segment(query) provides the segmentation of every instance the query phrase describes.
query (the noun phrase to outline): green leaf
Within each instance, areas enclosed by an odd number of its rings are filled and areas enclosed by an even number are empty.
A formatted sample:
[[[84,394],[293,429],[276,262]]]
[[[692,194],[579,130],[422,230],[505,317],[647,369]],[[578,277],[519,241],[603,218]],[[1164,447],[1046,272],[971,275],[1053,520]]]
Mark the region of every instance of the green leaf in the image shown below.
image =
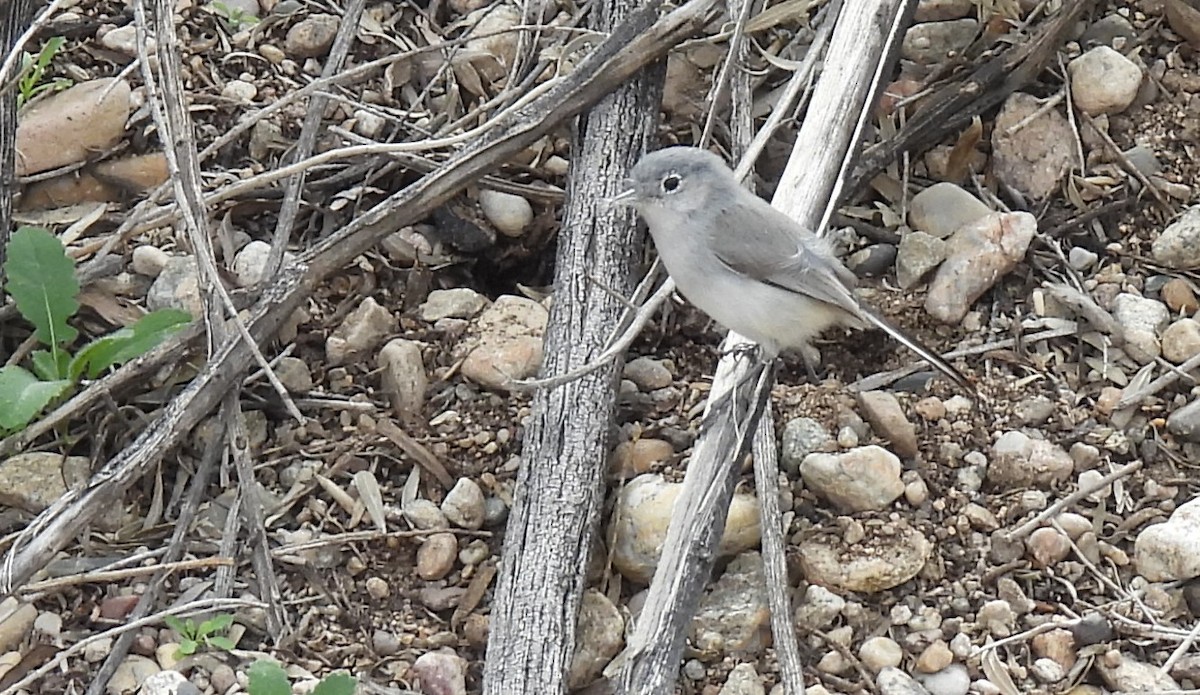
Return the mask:
[[[210,647],[224,651],[232,651],[236,646],[236,644],[230,637],[217,635],[218,636],[211,636],[206,638],[206,642]]]
[[[199,646],[197,642],[191,639],[182,639],[178,649],[178,653],[187,656],[194,654]]]
[[[356,679],[344,673],[336,673],[328,676],[321,681],[312,691],[312,695],[354,695],[356,684]]]
[[[43,381],[28,371],[18,366],[0,367],[0,430],[13,431],[21,429],[35,418],[47,406],[62,395],[72,386],[72,382],[63,380]]]
[[[63,379],[71,381],[75,381],[74,375],[70,374],[70,356],[66,351],[56,348],[49,351],[39,350],[33,352],[31,356],[33,370],[42,381],[47,381]]]
[[[291,687],[284,669],[278,664],[272,661],[260,660],[250,666],[248,673],[248,695],[292,695]]]
[[[38,79],[34,74],[34,59],[31,53],[25,52],[22,55],[22,64],[18,88],[19,86],[20,94],[18,100],[18,106],[22,105],[32,97],[32,88]]]
[[[233,622],[233,615],[222,613],[202,622],[198,629],[200,635],[207,635],[222,632],[230,627]]]
[[[70,373],[75,379],[86,371],[88,378],[96,379],[105,370],[146,353],[171,335],[182,329],[192,319],[188,313],[174,309],[162,309],[145,315],[132,326],[120,330],[91,342],[76,355],[70,366]]]
[[[36,62],[38,67],[43,70],[48,67],[54,56],[60,51],[66,40],[64,36],[56,36],[48,39],[39,53]]]
[[[8,279],[6,289],[13,298],[20,313],[35,326],[37,338],[46,346],[60,346],[74,341],[78,332],[66,322],[80,308],[76,298],[80,290],[73,261],[67,256],[59,239],[44,229],[22,226],[13,235],[8,245],[8,256],[5,266]]]

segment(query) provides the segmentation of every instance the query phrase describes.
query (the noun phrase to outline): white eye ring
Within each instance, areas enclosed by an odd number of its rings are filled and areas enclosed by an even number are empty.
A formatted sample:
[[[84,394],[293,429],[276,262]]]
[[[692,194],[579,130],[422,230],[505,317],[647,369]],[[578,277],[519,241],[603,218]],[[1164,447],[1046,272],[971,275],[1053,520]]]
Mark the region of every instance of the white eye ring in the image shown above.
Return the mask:
[[[666,175],[661,182],[661,188],[664,193],[671,194],[678,191],[682,183],[682,177],[673,172]]]

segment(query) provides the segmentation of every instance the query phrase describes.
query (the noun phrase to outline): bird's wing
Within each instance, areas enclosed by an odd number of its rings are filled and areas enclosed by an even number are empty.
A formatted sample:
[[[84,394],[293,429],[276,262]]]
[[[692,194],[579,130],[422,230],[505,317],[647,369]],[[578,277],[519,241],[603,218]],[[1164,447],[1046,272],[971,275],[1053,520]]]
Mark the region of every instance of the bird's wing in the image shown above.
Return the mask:
[[[861,320],[875,325],[912,350],[966,392],[975,393],[974,386],[953,365],[872,309],[860,303],[854,291],[855,277],[832,253],[825,241],[804,230],[787,216],[756,198],[762,205],[756,207],[752,215],[739,215],[728,209],[721,210],[712,227],[714,232],[708,241],[717,258],[732,270],[755,280],[835,306]]]
[[[855,278],[832,254],[823,240],[804,230],[793,220],[760,199],[754,197],[753,215],[741,215],[728,208],[721,210],[711,226],[713,231],[708,241],[717,258],[732,270],[755,280],[838,307],[856,316],[860,315],[859,304],[854,292]]]

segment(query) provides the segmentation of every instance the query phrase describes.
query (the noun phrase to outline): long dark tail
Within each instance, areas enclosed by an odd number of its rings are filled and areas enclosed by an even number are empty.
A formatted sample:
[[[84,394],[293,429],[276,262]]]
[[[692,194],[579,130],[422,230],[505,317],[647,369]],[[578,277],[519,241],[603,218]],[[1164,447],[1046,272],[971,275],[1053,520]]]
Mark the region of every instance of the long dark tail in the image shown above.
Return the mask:
[[[915,353],[948,378],[961,389],[971,394],[975,394],[976,390],[970,381],[952,365],[938,354],[895,325],[871,308],[860,304],[860,308],[863,316],[868,321],[893,337]]]

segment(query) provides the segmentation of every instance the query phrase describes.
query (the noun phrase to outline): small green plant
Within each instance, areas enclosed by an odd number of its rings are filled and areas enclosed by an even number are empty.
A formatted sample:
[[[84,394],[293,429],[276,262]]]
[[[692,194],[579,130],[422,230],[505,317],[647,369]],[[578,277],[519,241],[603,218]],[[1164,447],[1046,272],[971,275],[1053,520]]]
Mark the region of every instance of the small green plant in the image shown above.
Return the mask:
[[[216,14],[222,18],[230,31],[237,32],[253,26],[259,22],[259,18],[239,7],[234,7],[218,0],[216,0],[210,4]]]
[[[190,618],[183,620],[170,615],[164,617],[164,622],[180,635],[180,644],[176,654],[176,658],[182,658],[196,653],[201,645],[214,649],[224,651],[232,650],[236,646],[234,641],[224,634],[233,623],[233,616],[229,614],[219,614],[198,624]]]
[[[285,670],[277,663],[265,660],[258,660],[248,669],[248,695],[291,695],[292,691]],[[353,695],[357,680],[347,674],[337,673],[325,677],[312,691],[312,695]]]
[[[54,401],[67,395],[82,378],[95,379],[107,369],[144,354],[191,321],[188,313],[173,309],[164,309],[146,314],[133,325],[92,341],[72,356],[66,348],[78,338],[78,331],[67,322],[79,309],[77,298],[80,288],[73,261],[66,253],[59,239],[45,229],[24,226],[14,233],[8,245],[5,269],[8,280],[5,288],[12,297],[20,314],[35,327],[35,339],[48,349],[34,350],[30,357],[31,371],[17,365],[0,366],[0,436],[21,430]]]
[[[36,56],[26,52],[22,55],[22,67],[18,83],[18,108],[45,92],[56,92],[70,87],[73,83],[70,79],[61,77],[54,78],[48,81],[44,81],[46,71],[54,57],[60,52],[66,41],[65,37],[56,36],[47,40]]]

